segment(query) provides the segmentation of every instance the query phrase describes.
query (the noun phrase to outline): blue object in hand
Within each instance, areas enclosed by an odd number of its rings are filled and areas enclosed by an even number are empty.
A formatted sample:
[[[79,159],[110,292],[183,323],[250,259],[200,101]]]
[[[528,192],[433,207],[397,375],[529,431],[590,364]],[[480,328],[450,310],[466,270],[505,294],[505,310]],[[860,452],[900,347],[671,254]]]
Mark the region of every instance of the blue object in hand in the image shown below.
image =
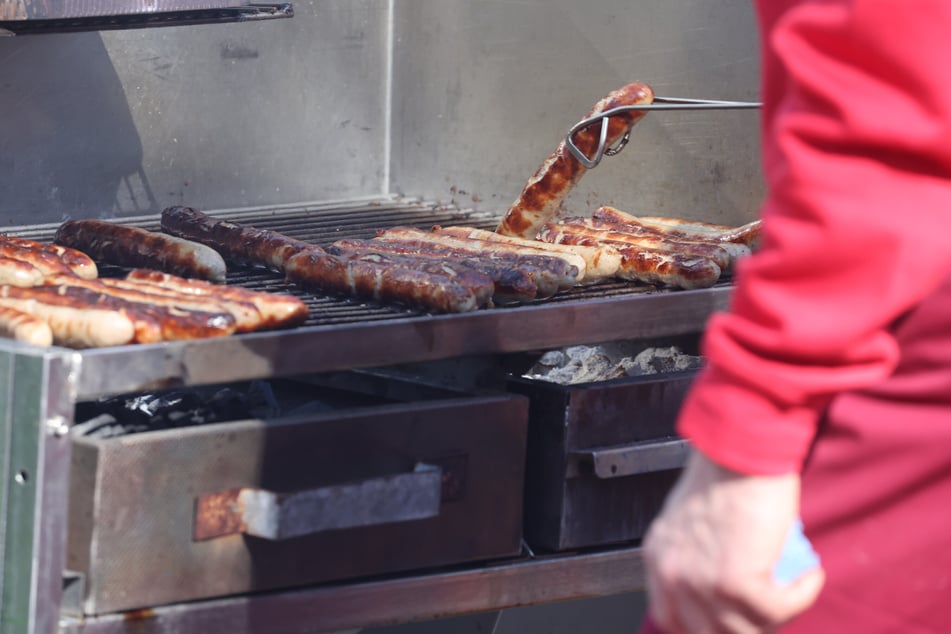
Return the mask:
[[[819,567],[820,561],[811,544],[804,534],[801,521],[797,520],[788,534],[778,561],[774,569],[774,579],[781,584],[788,584],[794,581],[801,575],[809,570]]]

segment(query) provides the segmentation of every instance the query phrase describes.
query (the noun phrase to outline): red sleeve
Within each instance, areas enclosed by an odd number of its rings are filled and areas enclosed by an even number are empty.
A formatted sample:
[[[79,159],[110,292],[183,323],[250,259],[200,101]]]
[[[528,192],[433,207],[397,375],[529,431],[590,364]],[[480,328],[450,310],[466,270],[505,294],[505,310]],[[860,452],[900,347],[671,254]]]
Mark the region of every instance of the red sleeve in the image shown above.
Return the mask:
[[[740,265],[730,312],[712,317],[702,347],[708,363],[682,409],[678,430],[715,462],[745,473],[782,473],[800,470],[822,412],[836,392],[874,385],[894,371],[900,352],[890,329],[897,318],[935,290],[951,271],[951,4],[945,0],[760,0],[764,76],[763,153],[768,195],[762,209],[764,236],[761,250]]]

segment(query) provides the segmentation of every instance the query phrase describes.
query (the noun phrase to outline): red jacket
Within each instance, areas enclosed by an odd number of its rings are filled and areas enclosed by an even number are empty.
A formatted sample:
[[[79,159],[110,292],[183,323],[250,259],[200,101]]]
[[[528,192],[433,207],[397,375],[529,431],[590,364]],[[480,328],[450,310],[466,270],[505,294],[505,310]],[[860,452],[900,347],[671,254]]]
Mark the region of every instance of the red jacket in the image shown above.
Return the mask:
[[[932,368],[951,367],[951,345],[904,347],[896,332],[903,317],[935,292],[951,272],[951,3],[946,0],[760,0],[763,65],[763,149],[768,194],[763,206],[764,238],[761,250],[740,265],[730,313],[712,317],[703,340],[708,365],[685,404],[679,422],[679,431],[714,461],[742,472],[767,474],[800,471],[822,416],[837,395],[860,392],[894,379],[899,364]],[[951,404],[951,370],[913,373],[888,397],[911,402]]]

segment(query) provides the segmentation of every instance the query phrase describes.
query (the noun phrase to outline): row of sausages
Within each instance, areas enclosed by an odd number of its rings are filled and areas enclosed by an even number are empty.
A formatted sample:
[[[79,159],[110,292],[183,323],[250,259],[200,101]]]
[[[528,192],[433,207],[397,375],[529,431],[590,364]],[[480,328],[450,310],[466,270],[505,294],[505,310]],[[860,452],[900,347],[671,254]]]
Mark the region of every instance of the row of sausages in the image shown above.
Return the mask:
[[[40,346],[59,345],[75,348],[101,347],[138,343],[152,343],[224,336],[235,333],[294,326],[307,319],[307,306],[296,297],[235,288],[149,269],[133,269],[124,279],[100,278],[96,263],[89,253],[61,244],[49,244],[21,238],[0,235],[0,335]]]

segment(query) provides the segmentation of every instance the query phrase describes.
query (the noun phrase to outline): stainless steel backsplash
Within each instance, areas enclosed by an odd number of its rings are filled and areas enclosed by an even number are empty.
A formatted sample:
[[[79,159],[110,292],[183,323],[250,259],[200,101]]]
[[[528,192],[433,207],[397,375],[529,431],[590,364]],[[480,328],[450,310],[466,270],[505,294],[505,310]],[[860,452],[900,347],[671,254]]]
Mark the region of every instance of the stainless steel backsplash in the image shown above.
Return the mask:
[[[91,33],[18,36],[0,39],[0,226],[59,221],[68,217],[117,217],[157,212],[166,205],[183,203],[211,210],[402,195],[435,199],[501,213],[570,127],[605,93],[632,80],[646,81],[664,96],[753,100],[758,97],[757,37],[752,7],[747,0],[529,0],[501,2],[450,0],[297,0],[293,20]],[[755,216],[762,188],[759,166],[758,115],[755,111],[650,113],[636,128],[629,147],[587,175],[568,202],[570,212],[585,213],[599,204],[738,224]]]

